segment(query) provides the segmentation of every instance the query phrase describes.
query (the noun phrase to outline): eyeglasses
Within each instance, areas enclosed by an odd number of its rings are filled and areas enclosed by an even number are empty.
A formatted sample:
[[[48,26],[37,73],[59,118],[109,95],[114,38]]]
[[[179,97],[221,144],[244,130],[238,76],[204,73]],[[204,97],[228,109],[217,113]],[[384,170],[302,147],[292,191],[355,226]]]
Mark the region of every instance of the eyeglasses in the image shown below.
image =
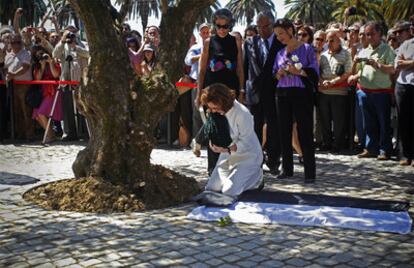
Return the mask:
[[[305,37],[309,36],[308,35],[307,33],[298,33],[298,36]]]
[[[255,26],[259,29],[263,29],[268,27],[272,24],[271,23],[261,26],[259,25]]]
[[[231,25],[229,24],[219,25],[221,24],[215,24],[215,27],[218,29],[230,29]]]
[[[316,41],[324,42],[325,40],[326,39],[320,38],[315,38]]]

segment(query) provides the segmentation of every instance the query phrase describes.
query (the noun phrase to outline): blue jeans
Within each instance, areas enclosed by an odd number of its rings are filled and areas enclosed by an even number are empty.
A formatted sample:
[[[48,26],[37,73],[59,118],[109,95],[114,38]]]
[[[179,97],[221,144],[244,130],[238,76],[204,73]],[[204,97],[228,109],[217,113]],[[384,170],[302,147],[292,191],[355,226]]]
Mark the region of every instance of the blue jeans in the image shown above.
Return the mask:
[[[356,93],[355,117],[355,125],[358,138],[359,146],[365,148],[366,142],[366,129],[364,117],[362,102],[362,99],[365,95],[365,93],[360,90],[359,89]]]
[[[366,137],[366,142],[365,147],[369,153],[374,155],[383,154],[390,155],[392,149],[391,122],[391,95],[388,93],[378,93],[364,92],[361,90],[357,90],[358,98],[363,109],[363,115],[365,123],[367,136]]]

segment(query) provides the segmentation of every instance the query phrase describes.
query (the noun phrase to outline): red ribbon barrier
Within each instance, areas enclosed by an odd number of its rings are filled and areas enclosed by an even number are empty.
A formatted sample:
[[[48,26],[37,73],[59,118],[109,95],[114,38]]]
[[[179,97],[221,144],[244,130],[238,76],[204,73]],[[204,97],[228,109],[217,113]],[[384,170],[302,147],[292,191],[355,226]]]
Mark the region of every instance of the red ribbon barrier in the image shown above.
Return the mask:
[[[364,91],[362,92],[371,93],[385,93],[392,94],[394,93],[394,89],[392,88],[376,89],[370,89],[364,88],[358,83],[357,82],[357,87],[358,89]]]
[[[194,83],[178,82],[176,82],[175,85],[177,87],[184,87],[197,88],[197,85]]]
[[[12,82],[15,84],[36,84],[55,85],[78,85],[81,83],[78,81],[64,81],[46,80],[23,80],[19,81],[15,80]],[[5,84],[6,81],[4,80],[0,80],[0,84]]]

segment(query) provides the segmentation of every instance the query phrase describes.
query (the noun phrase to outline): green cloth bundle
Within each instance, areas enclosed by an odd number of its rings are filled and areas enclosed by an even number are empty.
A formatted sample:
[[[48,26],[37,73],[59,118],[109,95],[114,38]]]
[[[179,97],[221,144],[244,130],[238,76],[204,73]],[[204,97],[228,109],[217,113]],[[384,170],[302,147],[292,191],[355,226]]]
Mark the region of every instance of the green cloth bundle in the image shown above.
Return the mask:
[[[230,146],[232,142],[232,139],[230,133],[230,129],[229,124],[225,116],[218,113],[210,113],[204,125],[204,134],[211,142],[213,144],[217,146],[226,148]]]

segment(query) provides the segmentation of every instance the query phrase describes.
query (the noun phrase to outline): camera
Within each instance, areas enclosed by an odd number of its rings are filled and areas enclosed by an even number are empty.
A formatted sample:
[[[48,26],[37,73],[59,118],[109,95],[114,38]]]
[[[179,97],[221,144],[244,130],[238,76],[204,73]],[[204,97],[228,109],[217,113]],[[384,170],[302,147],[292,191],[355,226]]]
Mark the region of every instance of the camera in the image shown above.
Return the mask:
[[[72,43],[76,41],[76,35],[74,33],[70,32],[69,32],[66,37],[66,38],[65,42],[68,43]]]
[[[48,54],[44,53],[41,57],[41,60],[48,60],[50,58]]]
[[[73,61],[73,56],[71,55],[67,55],[67,58],[66,56],[65,61],[69,62]]]

